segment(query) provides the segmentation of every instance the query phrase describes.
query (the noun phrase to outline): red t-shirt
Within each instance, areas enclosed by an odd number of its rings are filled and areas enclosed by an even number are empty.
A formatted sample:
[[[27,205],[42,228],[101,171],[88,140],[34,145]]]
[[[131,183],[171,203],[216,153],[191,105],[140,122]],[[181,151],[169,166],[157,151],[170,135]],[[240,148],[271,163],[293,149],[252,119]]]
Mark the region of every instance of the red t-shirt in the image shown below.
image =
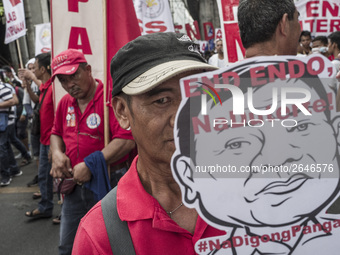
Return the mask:
[[[84,161],[83,159],[90,154],[96,151],[101,151],[104,147],[104,113],[103,90],[103,83],[97,79],[98,84],[94,98],[88,104],[84,112],[82,114],[79,108],[76,99],[67,94],[59,102],[56,114],[54,125],[52,130],[52,134],[62,137],[66,148],[65,154],[70,158],[72,168],[77,164]],[[112,105],[109,108],[109,115],[110,137],[112,141],[114,138],[129,139],[133,139],[131,132],[121,128],[113,112]],[[127,155],[114,164],[119,164],[127,159],[128,155]]]
[[[42,99],[45,91],[46,91],[46,94],[42,103],[40,110],[40,142],[44,145],[50,145],[50,137],[53,125],[54,119],[54,108],[52,90],[51,79],[48,80],[48,81],[40,86],[40,94],[39,101],[40,103]]]
[[[124,221],[127,221],[130,233],[136,254],[145,255],[154,255],[158,254],[167,255],[182,254],[191,255],[196,254],[194,250],[194,245],[199,239],[217,236],[225,235],[224,231],[218,230],[210,226],[198,216],[194,234],[191,233],[177,225],[168,215],[155,198],[145,191],[139,178],[136,166],[138,155],[133,162],[128,172],[123,176],[118,184],[117,197],[117,209],[119,217]],[[83,218],[80,223],[74,242],[72,254],[112,254],[110,245],[102,213],[101,202],[98,202]]]

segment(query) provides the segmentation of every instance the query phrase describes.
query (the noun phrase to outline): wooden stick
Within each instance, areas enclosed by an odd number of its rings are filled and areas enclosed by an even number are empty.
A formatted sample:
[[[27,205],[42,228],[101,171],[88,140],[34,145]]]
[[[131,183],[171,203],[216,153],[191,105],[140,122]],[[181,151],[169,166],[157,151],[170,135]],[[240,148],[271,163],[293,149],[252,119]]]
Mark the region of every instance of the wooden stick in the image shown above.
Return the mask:
[[[103,67],[104,75],[103,81],[104,89],[104,96],[103,94],[104,100],[103,99],[104,105],[104,142],[105,146],[107,146],[109,142],[109,111],[107,105],[106,107],[107,93],[108,82],[107,77],[107,35],[106,37],[107,31],[107,24],[106,4],[106,0],[102,0],[103,8],[103,47],[104,69]],[[108,170],[108,175],[110,181],[110,165],[107,166]]]
[[[19,41],[17,38],[16,42],[19,58],[19,64],[20,66],[18,67],[23,68],[23,64],[22,59],[20,47]]]

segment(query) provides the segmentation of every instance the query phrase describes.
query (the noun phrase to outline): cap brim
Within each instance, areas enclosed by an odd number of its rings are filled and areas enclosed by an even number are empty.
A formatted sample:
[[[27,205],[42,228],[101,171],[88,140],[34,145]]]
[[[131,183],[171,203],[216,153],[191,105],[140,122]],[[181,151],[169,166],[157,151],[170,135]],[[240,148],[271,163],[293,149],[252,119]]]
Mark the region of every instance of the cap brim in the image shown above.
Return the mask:
[[[58,68],[57,69],[54,73],[53,71],[52,78],[54,79],[56,75],[61,74],[66,75],[70,75],[74,74],[77,70],[79,66],[79,63],[75,64],[62,66]]]
[[[211,71],[219,68],[202,62],[190,60],[177,60],[161,64],[152,68],[140,75],[125,86],[124,86],[122,90],[125,94],[130,95],[137,95],[142,94],[151,90],[160,84],[173,77],[179,74],[187,71],[196,70],[206,70]]]

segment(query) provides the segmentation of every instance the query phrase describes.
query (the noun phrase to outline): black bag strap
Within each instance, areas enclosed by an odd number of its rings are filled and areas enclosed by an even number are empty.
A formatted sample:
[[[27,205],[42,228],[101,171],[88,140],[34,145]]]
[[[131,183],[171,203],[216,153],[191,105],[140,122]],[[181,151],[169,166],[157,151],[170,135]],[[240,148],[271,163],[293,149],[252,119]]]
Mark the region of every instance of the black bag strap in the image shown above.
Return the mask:
[[[51,83],[46,89],[44,92],[42,99],[40,102],[38,102],[36,109],[38,111],[40,111],[40,109],[46,94],[48,89],[51,85]]]
[[[129,230],[126,221],[122,221],[119,217],[117,210],[116,199],[117,189],[117,185],[103,198],[101,203],[102,211],[106,228],[110,243],[113,255],[134,255],[135,253],[134,247],[131,238]]]

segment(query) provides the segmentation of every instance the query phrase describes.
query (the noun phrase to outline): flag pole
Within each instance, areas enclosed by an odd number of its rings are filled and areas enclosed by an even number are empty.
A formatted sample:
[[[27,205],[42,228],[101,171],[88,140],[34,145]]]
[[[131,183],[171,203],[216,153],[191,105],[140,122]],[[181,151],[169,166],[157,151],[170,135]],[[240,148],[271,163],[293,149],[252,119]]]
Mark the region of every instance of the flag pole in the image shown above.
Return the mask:
[[[107,99],[108,95],[107,94],[108,90],[107,67],[107,19],[106,8],[107,10],[106,0],[102,0],[103,8],[103,52],[104,66],[103,70],[104,76],[103,80],[104,92],[103,98],[105,99],[103,100],[104,106],[104,142],[105,146],[107,146],[109,142],[109,113],[107,105]],[[110,165],[107,166],[108,170],[108,175],[110,181]]]
[[[20,40],[16,39],[16,44],[19,58],[19,62],[20,68],[23,68],[22,56],[21,53],[19,41]]]

